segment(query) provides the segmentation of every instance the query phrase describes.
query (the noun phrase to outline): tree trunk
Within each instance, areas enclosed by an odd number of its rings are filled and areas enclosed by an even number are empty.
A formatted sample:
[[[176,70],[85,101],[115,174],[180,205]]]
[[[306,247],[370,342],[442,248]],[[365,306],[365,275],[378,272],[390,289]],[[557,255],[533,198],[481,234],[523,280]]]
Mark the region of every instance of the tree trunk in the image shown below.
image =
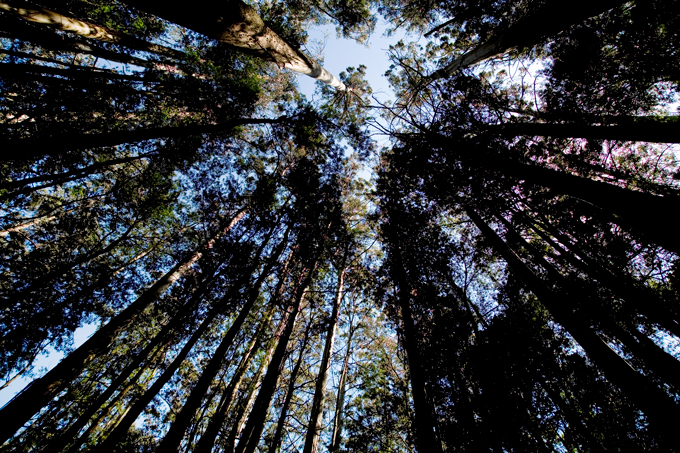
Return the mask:
[[[266,369],[270,363],[275,353],[277,340],[281,337],[287,323],[285,312],[271,338],[267,353],[260,363],[257,371],[251,381],[246,392],[247,397],[244,397],[234,420],[234,424],[226,441],[225,451],[230,453],[234,452],[236,441],[240,436],[248,414],[255,400],[255,390],[260,385]],[[277,285],[274,291],[270,304],[272,309],[279,305],[283,294],[285,282],[289,275],[289,266],[293,257],[293,249],[289,255],[280,274]]]
[[[245,214],[245,209],[237,213],[225,228],[198,250],[177,264],[132,303],[96,332],[78,348],[66,357],[43,377],[33,381],[11,400],[0,411],[0,415],[7,421],[0,425],[0,442],[7,440],[38,411],[61,392],[96,356],[105,354],[112,341],[123,331],[153,302],[188,271],[203,255],[219,237],[231,229]]]
[[[343,263],[343,268],[339,274],[335,300],[333,305],[328,327],[325,344],[317,378],[308,427],[304,446],[303,453],[316,453],[318,448],[318,443],[323,425],[323,413],[326,397],[326,383],[331,364],[331,357],[333,350],[342,300],[345,273],[347,269]],[[271,453],[275,453],[274,449]]]
[[[73,33],[86,38],[121,45],[135,50],[157,54],[183,62],[188,56],[183,52],[171,48],[156,44],[104,27],[76,19],[64,16],[58,13],[41,8],[32,9],[15,7],[4,2],[0,4],[0,9],[13,13],[25,20],[53,27],[58,30]]]
[[[85,167],[58,174],[49,174],[0,183],[0,189],[20,189],[10,193],[4,194],[0,197],[0,200],[12,199],[18,195],[34,192],[41,189],[83,178],[96,173],[100,170],[110,167],[151,157],[156,153],[147,153],[135,156],[113,159],[95,163]],[[25,187],[31,184],[50,181],[48,183],[35,187]],[[1,231],[0,235],[4,235]]]
[[[212,279],[205,279],[194,293],[188,303],[182,306],[172,319],[159,331],[143,349],[136,354],[130,362],[98,397],[89,403],[87,408],[67,430],[53,440],[41,453],[57,453],[63,450],[66,446],[90,420],[94,415],[109,399],[140,365],[148,359],[149,354],[163,343],[170,340],[170,334],[176,333],[179,327],[186,321],[188,317],[197,307],[208,286]],[[130,383],[134,383],[141,372],[149,364],[147,363],[130,379]],[[76,443],[70,450],[77,450],[81,443]],[[86,440],[81,436],[81,442]]]
[[[82,67],[61,68],[37,64],[19,63],[2,63],[0,66],[0,75],[4,78],[18,78],[25,81],[33,80],[34,76],[38,76],[36,80],[43,80],[39,75],[56,75],[74,83],[90,82],[98,79],[105,80],[117,81],[121,80],[141,83],[146,81],[144,78],[136,75],[130,75],[122,74],[100,70],[98,68]]]
[[[270,307],[264,315],[260,322],[260,326],[250,345],[243,354],[237,369],[231,379],[229,384],[224,391],[222,397],[201,438],[193,453],[211,453],[216,439],[227,418],[230,409],[243,380],[243,378],[250,365],[253,354],[257,349],[264,336],[265,331],[269,329],[272,315],[274,311],[275,305],[270,305]]]
[[[508,160],[498,160],[492,164],[507,174],[550,189],[557,194],[567,195],[583,200],[596,206],[606,213],[611,213],[615,222],[635,230],[648,242],[655,243],[674,252],[680,252],[680,239],[676,233],[674,213],[680,208],[680,196],[658,196],[623,188],[610,184],[534,165],[525,164]]]
[[[236,439],[240,437],[243,428],[246,421],[246,417],[250,410],[254,402],[256,396],[255,391],[260,385],[266,369],[270,363],[276,350],[277,340],[281,337],[286,325],[286,319],[284,316],[280,321],[275,331],[272,336],[266,355],[262,360],[255,375],[251,380],[247,390],[234,420],[234,423],[226,442],[225,452],[233,453],[236,445]]]
[[[465,211],[496,251],[539,299],[556,321],[564,327],[580,345],[596,366],[601,369],[609,381],[621,389],[649,418],[650,422],[666,433],[671,433],[675,430],[673,422],[680,414],[679,406],[664,392],[635,370],[594,332],[592,328],[584,324],[569,308],[571,304],[568,298],[551,290],[516,256],[514,252],[482,219],[471,207],[465,205]]]
[[[275,119],[238,119],[225,122],[221,124],[194,125],[186,126],[170,126],[99,133],[45,137],[39,138],[10,140],[6,142],[5,153],[0,157],[0,161],[20,161],[32,159],[46,155],[57,155],[69,151],[98,147],[113,146],[127,143],[131,143],[160,138],[179,138],[189,136],[229,131],[241,125],[270,124],[282,123],[290,119],[286,117],[280,117]]]
[[[281,68],[286,68],[307,75],[332,87],[339,91],[347,90],[344,84],[327,71],[316,62],[298,49],[294,48],[265,25],[255,9],[239,0],[229,0],[221,2],[205,2],[195,7],[188,8],[181,4],[171,4],[161,0],[126,0],[125,3],[163,18],[229,45],[241,51],[275,63]]]
[[[62,52],[85,53],[104,60],[125,64],[133,65],[150,69],[155,69],[159,66],[157,62],[150,61],[117,52],[104,49],[96,45],[78,40],[71,37],[59,34],[51,30],[40,29],[14,18],[0,18],[0,29],[4,32],[3,35],[10,38],[23,40],[38,45],[46,50],[50,50]]]
[[[338,386],[338,393],[336,401],[335,412],[332,434],[331,441],[329,448],[329,452],[332,453],[339,451],[342,441],[342,432],[344,421],[343,415],[344,413],[344,401],[346,389],[345,388],[350,356],[352,351],[351,347],[352,337],[355,329],[350,325],[348,338],[347,339],[347,347],[343,363],[343,365]]]
[[[429,452],[441,452],[441,445],[438,441],[433,411],[427,396],[426,382],[422,367],[418,345],[418,333],[412,317],[411,304],[412,297],[416,295],[416,291],[410,284],[401,251],[401,241],[394,233],[387,237],[391,244],[390,251],[393,255],[394,265],[392,273],[392,277],[398,287],[398,297],[403,329],[404,348],[406,352],[412,391],[415,416],[415,442],[418,452],[422,453]],[[398,216],[390,210],[390,218]]]
[[[135,371],[132,365],[127,367],[109,386],[85,411],[68,430],[47,445],[40,453],[57,453],[61,452],[72,453],[78,452],[83,444],[88,441],[90,435],[109,414],[112,408],[137,385],[143,386],[147,383],[137,381],[143,377],[143,373],[155,364],[156,356],[162,353],[164,362],[170,344],[160,346],[151,357],[139,354],[136,358],[135,363],[142,366]],[[93,421],[82,435],[78,436],[80,431],[101,408],[103,412]],[[112,430],[122,421],[130,410],[129,405],[124,413],[118,417]],[[122,385],[129,376],[129,382],[121,389]],[[64,449],[73,439],[73,442],[67,450]],[[118,392],[114,398],[108,401],[116,391]]]
[[[551,280],[561,287],[561,292],[572,299],[586,301],[579,304],[583,308],[579,311],[582,317],[589,319],[623,344],[633,354],[635,358],[654,374],[659,376],[676,389],[680,391],[680,361],[667,353],[645,335],[638,331],[636,325],[630,325],[630,321],[626,322],[628,329],[620,325],[616,320],[611,317],[611,310],[600,303],[599,298],[596,294],[590,294],[583,288],[573,282],[568,280],[516,231],[513,225],[501,215],[495,215],[505,225],[508,236],[522,247],[529,251],[539,265],[546,270]]]
[[[456,72],[486,60],[503,54],[515,49],[528,48],[540,43],[542,39],[555,35],[567,29],[572,25],[582,22],[591,17],[599,15],[626,2],[621,0],[576,0],[567,3],[556,1],[547,2],[534,13],[520,19],[515,23],[509,26],[506,31],[494,36],[484,43],[459,57],[444,68],[436,71],[427,77],[426,81],[429,82],[452,75]]]
[[[280,447],[283,439],[283,431],[287,417],[287,415],[293,395],[295,391],[295,383],[302,364],[306,347],[308,342],[310,331],[308,325],[305,330],[303,340],[300,347],[300,351],[296,362],[291,373],[284,401],[281,410],[274,435],[270,443],[268,453],[276,453]]]
[[[236,449],[236,453],[254,453],[260,440],[266,418],[278,381],[289,341],[300,309],[301,303],[315,273],[319,257],[318,253],[312,261],[301,273],[301,279],[298,283],[293,299],[284,316],[286,320],[285,328],[280,337],[277,346],[262,383],[256,400]]]
[[[157,449],[167,452],[179,450],[180,445],[185,433],[202,401],[203,397],[220,370],[227,352],[243,325],[252,308],[259,297],[261,286],[270,273],[287,243],[285,239],[279,246],[268,264],[262,271],[253,287],[248,293],[248,298],[237,317],[233,322],[217,349],[213,352],[210,361],[204,369],[198,381],[191,391],[181,410]],[[215,305],[215,314],[219,313],[235,295],[230,293]]]
[[[615,125],[554,124],[546,123],[511,123],[489,126],[486,130],[493,135],[510,136],[544,136],[560,138],[581,138],[595,140],[636,141],[658,143],[680,143],[680,125],[677,121],[647,120]]]
[[[524,216],[530,228],[559,253],[561,258],[565,260],[573,266],[603,284],[618,297],[632,304],[637,312],[645,316],[650,322],[658,325],[674,335],[680,338],[680,325],[669,312],[663,309],[663,302],[657,295],[643,287],[639,287],[626,275],[616,275],[586,254],[573,244],[570,239],[556,231],[552,226],[543,225],[549,228],[551,234],[558,234],[559,243],[542,230],[536,222],[529,219]],[[564,249],[565,245],[569,250]]]

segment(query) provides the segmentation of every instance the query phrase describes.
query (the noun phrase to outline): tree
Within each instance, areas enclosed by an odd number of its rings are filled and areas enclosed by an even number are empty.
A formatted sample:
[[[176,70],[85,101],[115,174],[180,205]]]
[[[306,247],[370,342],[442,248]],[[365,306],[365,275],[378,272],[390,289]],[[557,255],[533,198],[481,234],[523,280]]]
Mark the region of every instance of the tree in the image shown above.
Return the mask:
[[[678,243],[673,213],[678,208],[677,117],[671,113],[677,94],[678,11],[662,0],[643,2],[596,1],[567,6],[544,1],[268,1],[251,7],[239,1],[179,7],[151,0],[35,1],[0,3],[0,130],[6,145],[0,164],[0,330],[2,386],[31,377],[40,352],[52,346],[66,357],[4,407],[3,449],[15,451],[319,451],[676,451],[674,427],[680,393],[677,345],[680,334]],[[310,24],[335,24],[339,33],[365,43],[377,19],[376,10],[396,28],[424,33],[427,45],[399,43],[392,48],[393,66],[388,75],[399,97],[395,104],[374,105],[363,64],[333,77],[301,51]],[[285,67],[327,81],[311,103],[296,90],[293,75]],[[85,324],[98,327],[90,339],[73,349],[74,331]],[[378,154],[371,137],[372,126],[390,137]],[[376,187],[360,178],[362,166],[375,163]]]

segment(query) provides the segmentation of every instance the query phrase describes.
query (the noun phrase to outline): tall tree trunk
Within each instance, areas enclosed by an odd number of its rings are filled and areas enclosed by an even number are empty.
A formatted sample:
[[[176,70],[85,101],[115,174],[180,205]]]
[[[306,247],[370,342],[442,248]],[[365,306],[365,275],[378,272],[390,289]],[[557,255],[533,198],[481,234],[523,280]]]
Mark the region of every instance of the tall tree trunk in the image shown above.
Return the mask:
[[[336,294],[328,327],[325,344],[317,378],[308,427],[304,446],[303,453],[316,453],[318,448],[318,443],[320,434],[323,427],[323,413],[326,397],[326,383],[331,364],[331,357],[333,350],[342,300],[345,273],[347,269],[343,263],[342,269],[339,273]]]
[[[418,335],[412,315],[411,300],[416,294],[416,289],[411,286],[401,251],[402,244],[397,232],[392,232],[387,235],[394,264],[392,271],[392,278],[398,286],[398,298],[403,326],[403,332],[404,348],[406,352],[414,405],[415,421],[416,447],[419,452],[441,452],[441,445],[437,437],[435,422],[432,408],[428,399],[426,388],[426,382],[421,363],[418,342]],[[392,223],[399,217],[396,209],[392,208],[388,211]]]
[[[300,351],[290,376],[285,398],[280,413],[275,432],[270,443],[268,453],[276,453],[280,447],[283,439],[283,432],[286,422],[288,412],[293,395],[295,391],[295,385],[298,374],[304,359],[304,355],[309,338],[310,330],[308,325],[304,332],[303,340],[300,346]]]
[[[37,412],[63,390],[96,356],[105,354],[113,340],[130,325],[142,312],[191,268],[215,242],[220,237],[232,228],[245,214],[245,209],[239,212],[218,234],[192,254],[177,264],[132,303],[96,332],[78,348],[66,357],[43,377],[33,381],[2,408],[0,414],[6,422],[0,425],[0,442],[7,440]]]
[[[156,44],[110,29],[73,18],[67,17],[55,12],[37,7],[35,9],[31,8],[16,7],[4,2],[0,2],[0,10],[13,13],[27,21],[46,25],[61,31],[73,33],[86,38],[121,45],[135,50],[157,54],[183,62],[188,57],[185,53],[175,49]]]
[[[260,295],[261,286],[269,276],[271,271],[288,242],[284,239],[278,247],[270,261],[264,269],[251,289],[247,292],[248,296],[238,315],[222,339],[218,347],[212,354],[210,361],[204,369],[198,381],[191,391],[180,412],[158,447],[160,451],[174,451],[178,450],[183,437],[202,401],[204,395],[222,367],[224,359],[228,350],[232,345],[236,336],[241,330],[246,319]],[[220,313],[238,293],[241,285],[238,285],[223,298],[220,302],[216,303],[211,311],[211,318]],[[204,321],[206,329],[209,325]]]
[[[12,18],[0,18],[0,29],[4,32],[3,35],[10,38],[23,40],[38,45],[46,50],[53,50],[59,52],[68,52],[88,54],[101,59],[124,64],[129,64],[150,69],[156,69],[159,63],[135,57],[123,53],[107,50],[90,42],[84,42],[69,36],[61,35],[51,30],[37,28],[18,19]]]
[[[276,350],[277,341],[284,331],[286,324],[286,319],[284,316],[280,321],[273,335],[268,348],[267,353],[260,363],[257,371],[251,380],[245,393],[240,406],[234,419],[234,423],[226,441],[225,452],[230,453],[234,452],[236,441],[240,436],[246,421],[246,417],[255,401],[256,393],[257,388],[261,386],[261,382],[268,366],[271,361]]]
[[[0,74],[4,78],[19,78],[26,81],[31,80],[36,76],[36,80],[44,80],[40,75],[60,76],[73,83],[90,82],[97,80],[105,80],[116,81],[121,80],[141,83],[146,81],[143,77],[99,70],[98,68],[84,67],[79,67],[61,68],[37,64],[19,63],[2,63],[0,66]]]
[[[135,220],[125,232],[105,246],[89,253],[85,253],[60,267],[54,271],[44,275],[36,279],[27,287],[19,291],[13,296],[2,301],[2,306],[12,308],[17,304],[31,301],[31,292],[42,288],[51,284],[56,280],[64,276],[77,267],[87,263],[110,252],[128,239],[131,233],[138,224]]]
[[[151,157],[156,153],[146,153],[138,155],[113,159],[95,163],[83,168],[76,169],[57,174],[46,174],[34,177],[11,181],[0,182],[0,189],[10,189],[25,188],[3,195],[1,199],[11,199],[18,195],[35,191],[58,184],[61,184],[85,177],[96,173],[102,169]],[[49,181],[49,184],[45,184],[37,187],[24,187],[30,184]],[[1,231],[0,235],[4,235]]]
[[[0,157],[0,161],[20,161],[32,159],[46,155],[57,155],[68,151],[107,146],[114,146],[127,143],[131,143],[160,138],[174,138],[230,131],[234,128],[243,125],[270,124],[282,123],[288,121],[289,117],[280,117],[273,119],[238,119],[227,121],[221,124],[216,124],[181,126],[170,126],[151,128],[140,128],[133,130],[127,130],[111,132],[93,133],[25,139],[16,139],[6,142],[5,152]]]
[[[350,324],[347,342],[347,347],[345,355],[338,385],[338,392],[336,402],[334,418],[331,441],[329,448],[329,453],[334,453],[339,450],[342,442],[342,433],[344,422],[344,403],[346,388],[346,381],[349,365],[349,361],[352,351],[352,339],[354,332],[354,327]]]
[[[145,386],[147,382],[140,382],[144,372],[150,369],[152,365],[156,364],[156,357],[161,354],[163,355],[162,361],[164,362],[170,343],[158,347],[151,357],[138,355],[143,360],[135,361],[141,367],[128,371],[132,366],[127,367],[95,401],[90,404],[85,413],[80,416],[68,430],[47,445],[40,453],[57,453],[61,452],[72,453],[78,452],[84,443],[87,442],[91,433],[97,429],[102,420],[107,418],[114,407],[138,385]],[[116,418],[112,430],[122,421],[130,410],[129,405],[123,414]],[[88,427],[82,435],[78,436],[79,431],[90,421]],[[91,418],[101,409],[100,415],[90,422]],[[119,392],[110,401],[108,400],[115,392]],[[122,386],[128,377],[130,378],[126,385]],[[71,443],[70,447],[66,450],[69,443]]]
[[[489,126],[486,130],[492,134],[496,134],[504,136],[544,136],[560,138],[581,138],[594,140],[598,139],[607,140],[651,142],[656,143],[680,143],[680,126],[677,121],[652,120],[648,120],[616,125],[553,124],[549,123],[509,123],[501,125]]]
[[[277,385],[287,348],[300,308],[302,300],[316,271],[319,257],[318,253],[302,271],[293,299],[284,316],[286,320],[285,328],[278,341],[277,346],[264,378],[253,407],[236,449],[236,453],[253,453],[257,447],[263,430],[267,414]]]
[[[551,290],[518,258],[514,252],[482,219],[470,206],[464,206],[467,214],[491,244],[495,250],[538,298],[557,322],[563,326],[581,346],[596,366],[601,369],[609,381],[621,389],[649,418],[650,422],[666,434],[674,432],[673,420],[680,416],[680,408],[669,396],[636,371],[588,326],[570,310],[570,301],[566,297]]]
[[[340,91],[346,91],[345,85],[299,49],[294,48],[265,25],[255,9],[239,0],[232,0],[220,2],[205,2],[197,7],[188,8],[181,4],[171,4],[161,0],[126,0],[125,3],[153,14],[234,47],[241,51],[275,63],[282,68],[286,68],[307,75]]]
[[[444,68],[436,71],[427,77],[426,81],[429,82],[452,75],[456,72],[486,60],[503,54],[513,49],[520,49],[530,47],[540,43],[542,39],[558,34],[573,25],[584,21],[590,17],[599,15],[612,8],[626,2],[621,0],[574,0],[568,3],[556,1],[547,2],[534,13],[517,21],[500,34],[492,37],[484,43],[459,57]]]
[[[495,161],[492,165],[501,169],[504,173],[550,189],[557,194],[567,195],[583,200],[596,206],[606,213],[611,213],[614,221],[622,226],[631,228],[641,234],[646,241],[660,245],[670,251],[680,252],[680,239],[676,233],[674,213],[680,208],[680,196],[658,196],[623,188],[610,184],[534,165],[525,164],[504,159]]]
[[[265,332],[270,328],[271,319],[274,311],[275,305],[271,304],[269,308],[261,320],[258,330],[249,346],[242,355],[241,360],[228,385],[224,391],[220,401],[203,434],[193,453],[211,453],[220,430],[224,425],[233,402],[240,387],[246,372],[250,365],[252,358],[264,336]]]
[[[632,304],[637,312],[645,316],[649,321],[658,325],[674,335],[680,338],[680,325],[670,312],[663,309],[663,301],[654,293],[643,287],[638,287],[629,276],[621,274],[615,274],[585,253],[568,238],[549,225],[542,224],[544,228],[548,228],[550,234],[557,234],[556,238],[559,242],[554,239],[534,221],[523,216],[531,229],[559,253],[560,257],[576,268],[603,284],[618,297]]]
[[[41,453],[57,453],[63,450],[66,446],[90,420],[94,415],[109,399],[119,388],[126,381],[130,378],[130,384],[134,383],[148,364],[150,354],[165,342],[172,342],[170,335],[177,332],[180,327],[197,307],[212,279],[206,278],[192,296],[190,301],[181,308],[173,317],[149,342],[145,347],[134,356],[132,360],[109,385],[107,389],[89,403],[87,408],[67,430],[53,440]],[[82,443],[77,443],[70,449],[76,451]],[[135,377],[130,377],[136,369]],[[81,435],[81,442],[86,440]],[[145,362],[144,367],[138,368]]]
[[[629,351],[633,353],[635,358],[654,374],[659,376],[676,389],[680,391],[680,362],[657,345],[645,335],[638,331],[636,325],[630,325],[630,321],[626,321],[626,328],[611,317],[611,310],[601,304],[598,295],[589,293],[577,283],[568,280],[516,231],[513,225],[501,215],[495,215],[503,223],[510,238],[522,247],[530,252],[538,264],[546,270],[551,280],[561,287],[561,291],[573,299],[587,301],[579,304],[583,308],[579,312],[612,336],[620,341]]]

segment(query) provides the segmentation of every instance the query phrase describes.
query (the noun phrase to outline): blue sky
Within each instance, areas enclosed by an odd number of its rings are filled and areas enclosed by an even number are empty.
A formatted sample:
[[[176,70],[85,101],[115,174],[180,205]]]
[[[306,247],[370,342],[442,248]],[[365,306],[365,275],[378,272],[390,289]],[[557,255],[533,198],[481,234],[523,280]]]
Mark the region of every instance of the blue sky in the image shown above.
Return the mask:
[[[389,37],[383,35],[387,27],[383,20],[379,18],[375,31],[365,46],[354,41],[337,37],[334,26],[330,25],[309,29],[309,39],[306,50],[313,55],[318,49],[318,43],[325,43],[322,54],[324,59],[323,66],[330,72],[336,76],[348,67],[357,67],[363,64],[367,67],[366,77],[374,92],[374,96],[383,101],[394,97],[384,74],[389,68],[388,50],[390,45],[396,43],[406,35],[401,31]],[[314,92],[316,81],[306,76],[298,75],[300,89],[310,100]],[[404,40],[418,40],[415,36]]]

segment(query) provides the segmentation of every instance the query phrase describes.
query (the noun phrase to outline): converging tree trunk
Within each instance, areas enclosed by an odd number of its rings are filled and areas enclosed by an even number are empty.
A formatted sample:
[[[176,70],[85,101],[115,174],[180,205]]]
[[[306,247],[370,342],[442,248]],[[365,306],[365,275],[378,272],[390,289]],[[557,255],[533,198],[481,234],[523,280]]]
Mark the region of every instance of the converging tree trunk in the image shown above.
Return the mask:
[[[25,20],[35,23],[43,24],[59,30],[76,34],[83,37],[105,42],[122,45],[131,49],[153,53],[181,61],[188,56],[183,52],[164,46],[152,43],[108,28],[65,16],[43,8],[27,8],[14,6],[4,2],[0,2],[0,9],[15,14]]]
[[[547,2],[535,12],[519,20],[504,31],[472,50],[465,53],[443,68],[436,71],[425,79],[429,82],[449,76],[456,72],[486,60],[503,54],[515,49],[520,49],[530,47],[540,43],[543,38],[555,35],[572,25],[583,21],[590,17],[598,15],[625,2],[621,0],[576,0],[569,3],[554,1]]]
[[[340,91],[348,90],[345,85],[316,62],[298,49],[294,48],[265,25],[255,9],[239,0],[229,0],[221,2],[207,2],[188,8],[179,3],[173,4],[158,0],[125,0],[127,4],[146,11],[246,52],[277,64],[280,68],[284,68],[307,75]]]
[[[328,327],[326,334],[326,339],[322,357],[319,367],[319,371],[315,385],[315,389],[303,453],[316,453],[318,448],[318,443],[323,425],[323,413],[326,397],[326,384],[331,364],[331,357],[333,350],[337,328],[338,320],[343,297],[344,278],[347,269],[343,263],[342,268],[338,274],[338,280],[336,294]]]
[[[548,288],[521,260],[497,233],[470,207],[466,205],[465,209],[469,217],[491,244],[495,250],[522,279],[556,320],[560,324],[568,331],[581,346],[589,357],[604,373],[608,380],[621,389],[649,417],[650,421],[663,432],[668,433],[674,429],[671,420],[680,414],[680,407],[663,391],[634,369],[608,345],[603,341],[591,327],[584,324],[583,320],[575,316],[568,299]]]
[[[177,264],[133,302],[70,354],[44,376],[32,382],[1,409],[0,414],[7,421],[0,426],[0,442],[8,439],[37,412],[64,389],[96,356],[105,354],[112,341],[123,331],[152,303],[187,272],[219,238],[233,227],[245,214],[246,210],[240,210],[215,236],[202,247]]]

